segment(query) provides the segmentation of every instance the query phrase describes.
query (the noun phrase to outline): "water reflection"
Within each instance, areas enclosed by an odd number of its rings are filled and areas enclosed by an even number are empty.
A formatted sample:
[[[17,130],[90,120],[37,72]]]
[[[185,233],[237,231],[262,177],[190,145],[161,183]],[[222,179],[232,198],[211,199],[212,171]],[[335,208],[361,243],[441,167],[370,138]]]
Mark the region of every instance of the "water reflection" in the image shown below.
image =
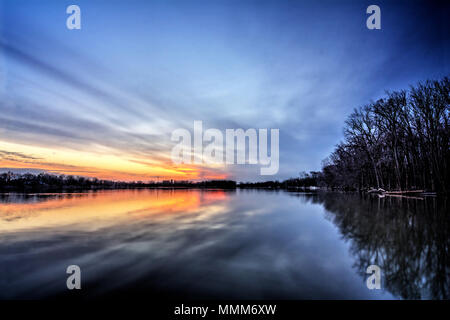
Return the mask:
[[[445,217],[447,203],[435,199],[410,201],[391,199],[381,200],[346,194],[294,194],[282,192],[250,191],[142,190],[127,190],[76,194],[4,195],[0,197],[0,293],[1,299],[71,297],[75,294],[65,288],[66,266],[73,264],[80,265],[82,272],[82,289],[79,294],[84,298],[141,296],[159,298],[341,299],[448,298],[448,221]],[[365,286],[365,268],[370,264],[379,264],[384,273],[383,290],[368,290]]]
[[[60,228],[76,224],[82,227],[94,227],[100,229],[110,224],[117,224],[123,221],[145,219],[151,216],[155,220],[173,219],[175,215],[182,213],[188,215],[195,212],[199,214],[199,208],[208,206],[212,210],[212,204],[226,198],[226,193],[222,191],[197,192],[192,190],[177,191],[173,190],[129,190],[125,191],[105,191],[84,193],[58,194],[19,194],[3,195],[0,199],[2,203],[0,211],[0,222],[9,222],[0,224],[0,231],[7,231],[11,232],[18,230],[54,227]],[[158,217],[154,215],[163,215]]]
[[[449,253],[450,241],[449,233],[450,227],[450,220],[448,216],[448,198],[408,198],[388,197],[382,198],[350,194],[317,194],[312,201],[324,205],[328,212],[328,218],[337,226],[345,239],[351,241],[351,253],[356,257],[355,266],[359,273],[363,276],[368,265],[375,264],[381,267],[384,278],[384,285],[396,296],[406,299],[449,299],[450,285],[450,257]]]

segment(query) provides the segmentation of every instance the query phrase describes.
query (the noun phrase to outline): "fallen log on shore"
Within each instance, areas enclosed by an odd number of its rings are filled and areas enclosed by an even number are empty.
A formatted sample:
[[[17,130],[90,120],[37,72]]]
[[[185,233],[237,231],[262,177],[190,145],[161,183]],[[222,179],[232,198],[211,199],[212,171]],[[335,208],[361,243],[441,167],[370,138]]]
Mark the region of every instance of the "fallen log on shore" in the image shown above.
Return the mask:
[[[404,191],[385,191],[386,194],[399,194],[416,193],[424,193],[424,190],[406,190]]]
[[[379,196],[377,197],[384,198],[385,196],[396,197],[401,197],[418,199],[422,199],[424,198],[419,198],[417,197],[433,196],[437,196],[437,192],[427,192],[423,190],[402,190],[387,191],[381,188],[377,188],[379,189],[370,189],[366,191],[369,194],[375,194]]]
[[[413,199],[418,200],[422,200],[426,199],[424,197],[416,196],[412,196],[400,194],[384,194],[386,195],[382,195],[382,197],[389,197],[400,198]]]
[[[384,189],[380,188],[376,189],[371,189],[367,191],[367,193],[371,193],[382,194],[386,192]]]

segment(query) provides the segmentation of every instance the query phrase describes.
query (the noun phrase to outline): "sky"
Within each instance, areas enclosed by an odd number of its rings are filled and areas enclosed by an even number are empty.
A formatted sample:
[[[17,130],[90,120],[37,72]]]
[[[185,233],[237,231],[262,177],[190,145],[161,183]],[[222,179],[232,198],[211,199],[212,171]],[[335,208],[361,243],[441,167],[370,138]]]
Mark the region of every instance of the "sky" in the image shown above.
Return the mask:
[[[254,1],[197,0],[169,1],[62,0],[46,1],[0,0],[0,171],[45,172],[122,180],[173,179],[177,180],[232,179],[243,181],[279,180],[297,176],[301,171],[321,170],[321,163],[342,139],[344,122],[353,109],[383,97],[386,91],[406,89],[426,79],[439,79],[450,74],[450,6],[434,1]],[[194,120],[201,120],[205,129],[279,129],[279,172],[273,176],[261,176],[258,165],[174,164],[171,158],[171,133],[178,128],[193,130]],[[369,30],[366,26],[366,7],[376,3],[381,9],[381,30]],[[81,8],[81,30],[68,30],[66,8],[74,3]]]

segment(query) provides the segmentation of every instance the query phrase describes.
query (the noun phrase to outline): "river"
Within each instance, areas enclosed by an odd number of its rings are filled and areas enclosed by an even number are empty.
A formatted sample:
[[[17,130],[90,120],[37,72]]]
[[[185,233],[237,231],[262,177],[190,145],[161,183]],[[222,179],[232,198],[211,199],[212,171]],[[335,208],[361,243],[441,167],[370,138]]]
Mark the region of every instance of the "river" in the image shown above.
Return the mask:
[[[449,231],[448,200],[439,198],[404,198],[372,196],[346,193],[300,193],[258,190],[121,190],[78,193],[26,194],[0,194],[0,299],[30,299],[69,298],[77,291],[77,295],[87,299],[95,298],[147,296],[162,299],[449,299]],[[381,289],[368,290],[366,268],[374,263],[381,269]],[[68,265],[78,265],[81,271],[81,290],[67,290]]]

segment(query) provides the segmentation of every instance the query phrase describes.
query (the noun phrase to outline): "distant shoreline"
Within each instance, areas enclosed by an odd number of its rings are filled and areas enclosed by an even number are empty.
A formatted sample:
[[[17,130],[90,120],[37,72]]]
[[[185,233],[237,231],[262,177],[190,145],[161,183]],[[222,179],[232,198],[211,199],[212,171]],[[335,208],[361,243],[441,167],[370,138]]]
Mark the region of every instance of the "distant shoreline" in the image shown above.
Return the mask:
[[[92,193],[104,191],[144,190],[191,190],[214,191],[223,191],[230,192],[238,190],[255,190],[274,191],[319,193],[323,192],[340,193],[357,193],[380,198],[388,198],[392,197],[396,198],[417,199],[423,200],[426,197],[435,197],[448,196],[447,194],[428,192],[424,192],[420,190],[416,191],[407,191],[403,192],[393,191],[389,191],[382,193],[371,190],[334,190],[322,187],[291,187],[293,186],[283,187],[251,186],[245,184],[241,185],[237,184],[235,187],[205,186],[199,186],[195,185],[189,186],[156,186],[134,187],[112,188],[73,188],[69,187],[61,188],[44,188],[38,189],[28,188],[24,189],[4,188],[0,188],[0,196],[4,196],[10,194],[25,194],[72,193]]]
[[[73,192],[102,191],[117,190],[150,190],[154,189],[163,190],[175,190],[192,189],[203,190],[208,189],[227,190],[246,189],[277,190],[295,190],[312,191],[316,191],[320,190],[324,191],[327,190],[323,188],[297,187],[273,187],[251,186],[241,186],[237,185],[233,187],[216,186],[212,185],[204,186],[198,186],[194,185],[192,186],[155,186],[133,187],[102,188],[85,188],[69,187],[59,188],[55,187],[41,188],[0,188],[0,194],[9,193],[43,193],[54,192],[58,193]]]
[[[392,196],[434,196],[438,193],[423,188],[419,190],[415,188],[402,190],[398,189],[387,190],[380,188],[367,187],[363,188],[336,187],[324,185],[319,172],[310,172],[310,174],[303,173],[300,178],[293,178],[282,181],[238,182],[231,180],[182,181],[171,180],[155,181],[136,181],[132,182],[105,180],[76,176],[72,176],[44,174],[35,175],[31,174],[16,174],[9,172],[0,174],[0,193],[44,193],[53,192],[57,193],[72,192],[81,192],[107,190],[131,190],[148,189],[171,190],[192,189],[203,190],[208,189],[231,190],[242,189],[269,190],[304,191],[309,192],[320,191],[343,192],[357,192],[367,194],[372,194],[379,197]],[[448,195],[448,193],[443,192],[438,194]]]

